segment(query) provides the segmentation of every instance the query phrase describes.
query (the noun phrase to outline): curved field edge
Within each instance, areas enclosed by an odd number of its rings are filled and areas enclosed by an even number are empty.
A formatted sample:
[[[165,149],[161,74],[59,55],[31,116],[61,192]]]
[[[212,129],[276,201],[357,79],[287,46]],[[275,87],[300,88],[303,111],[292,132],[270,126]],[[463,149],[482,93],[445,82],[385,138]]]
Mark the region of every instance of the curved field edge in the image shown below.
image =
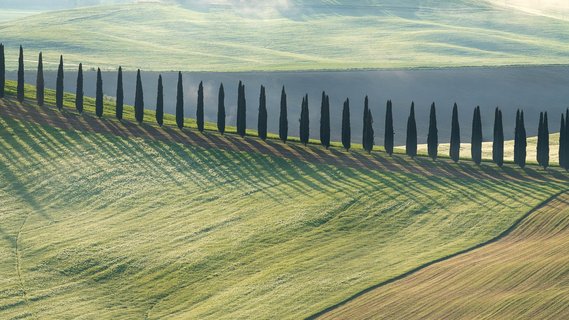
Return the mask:
[[[449,259],[430,264],[406,277],[366,291],[344,304],[317,315],[322,319],[388,319],[396,316],[411,319],[438,318],[469,319],[473,318],[488,319],[502,318],[529,319],[557,319],[566,318],[569,314],[567,295],[569,288],[567,276],[569,272],[569,257],[567,249],[569,224],[569,192],[565,191],[547,200],[522,218],[507,231],[489,243]]]
[[[499,241],[512,233],[522,223],[529,217],[550,204],[553,200],[557,199],[562,195],[567,194],[567,191],[562,191],[547,199],[531,210],[522,216],[507,229],[494,238],[466,249],[429,262],[415,268],[388,280],[377,284],[357,293],[342,301],[306,318],[309,319],[325,318],[329,317],[334,318],[334,311],[375,290],[414,275],[420,271],[421,271],[436,264],[442,263],[454,258],[474,251]]]
[[[390,161],[418,170],[395,170],[374,166],[345,166],[303,161],[250,151],[200,147],[196,145],[61,128],[2,114],[0,118],[0,270],[3,288],[0,292],[0,316],[4,318],[23,318],[35,315],[41,319],[83,317],[112,318],[240,318],[303,317],[347,296],[356,288],[364,288],[382,278],[388,279],[413,267],[471,246],[494,236],[513,223],[519,216],[564,186],[566,181],[512,169],[512,179],[481,178],[480,174],[424,175],[425,167],[433,171],[449,165],[442,163],[421,163],[398,157]],[[24,289],[17,280],[16,251],[20,252]],[[471,165],[454,166],[455,171],[484,172]],[[23,115],[32,113],[34,107],[28,104],[16,105]],[[17,247],[14,241],[25,216],[27,220]],[[22,302],[22,290],[26,291],[30,306]],[[91,119],[83,120],[101,124],[110,120]],[[44,113],[63,114],[49,108]]]

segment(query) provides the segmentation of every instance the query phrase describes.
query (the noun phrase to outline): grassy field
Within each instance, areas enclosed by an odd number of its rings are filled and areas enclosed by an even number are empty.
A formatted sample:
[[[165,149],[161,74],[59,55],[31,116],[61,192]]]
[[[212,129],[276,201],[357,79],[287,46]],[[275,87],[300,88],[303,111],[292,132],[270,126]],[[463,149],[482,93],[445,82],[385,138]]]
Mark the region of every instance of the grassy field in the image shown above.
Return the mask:
[[[567,319],[569,315],[569,284],[566,279],[569,268],[569,194],[565,193],[530,215],[511,234],[494,243],[469,253],[424,269],[409,277],[381,288],[376,289],[323,316],[322,319],[391,319],[395,318],[416,319],[439,319],[443,318],[464,319]]]
[[[399,275],[418,266],[493,238],[538,204],[567,186],[565,180],[531,177],[525,172],[509,168],[511,179],[453,175],[429,177],[412,171],[389,171],[311,163],[252,152],[231,151],[138,138],[64,129],[0,115],[0,305],[0,318],[20,318],[175,319],[202,318],[206,319],[285,318],[296,319],[310,315],[372,285]],[[392,160],[408,168],[418,167],[418,163],[396,155]],[[1,102],[29,110],[37,107],[27,103],[22,106],[10,98]],[[481,170],[469,164],[456,165],[457,170]],[[62,118],[73,115],[67,96],[67,106]],[[432,171],[445,164],[432,164]]]
[[[7,45],[8,67],[16,68],[18,44],[23,44],[32,55],[27,57],[31,63],[41,49],[45,52],[46,68],[56,69],[59,53],[64,54],[70,66],[83,62],[86,67],[101,67],[114,70],[120,65],[130,69],[204,71],[287,70],[394,68],[555,64],[569,64],[567,45],[569,21],[502,7],[489,2],[476,0],[442,1],[410,0],[368,1],[364,4],[354,4],[350,1],[297,0],[287,2],[291,4],[285,8],[265,6],[242,8],[215,6],[202,9],[195,7],[143,3],[132,5],[112,5],[44,13],[19,21],[1,23],[2,41]]]

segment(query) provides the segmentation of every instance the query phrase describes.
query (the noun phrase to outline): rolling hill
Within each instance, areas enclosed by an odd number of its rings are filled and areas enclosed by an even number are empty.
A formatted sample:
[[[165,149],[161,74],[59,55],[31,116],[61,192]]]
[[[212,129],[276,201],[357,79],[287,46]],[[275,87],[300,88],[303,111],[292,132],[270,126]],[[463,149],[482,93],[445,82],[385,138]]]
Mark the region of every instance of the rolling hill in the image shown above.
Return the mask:
[[[395,318],[416,319],[438,319],[442,318],[463,319],[563,319],[569,318],[569,284],[567,280],[569,269],[569,194],[565,192],[534,212],[509,234],[496,242],[471,252],[431,266],[401,280],[371,291],[322,316],[321,319],[391,319]]]
[[[546,174],[531,167],[524,171],[511,168],[500,170],[491,165],[452,164],[398,156],[388,159],[382,154],[345,153],[270,141],[265,145],[250,137],[220,136],[208,130],[205,134],[131,123],[132,109],[127,107],[128,119],[122,124],[108,117],[98,121],[92,114],[93,99],[87,99],[87,113],[80,116],[73,111],[68,94],[64,111],[18,103],[10,95],[0,103],[0,318],[21,318],[176,319],[199,318],[209,319],[280,318],[295,319],[308,316],[374,284],[396,277],[421,265],[471,247],[499,235],[532,208],[567,187],[567,177],[556,169]],[[324,154],[319,161],[301,154]],[[53,101],[53,91],[47,91],[47,100]]]
[[[450,2],[441,0],[369,1],[357,3],[350,1],[297,0],[291,1],[274,1],[262,6],[250,5],[236,5],[231,1],[188,1],[183,5],[145,3],[91,7],[45,13],[19,20],[1,23],[2,40],[8,47],[9,67],[15,68],[16,49],[20,43],[33,52],[44,51],[46,60],[56,62],[58,57],[52,53],[64,53],[67,62],[75,65],[82,61],[86,66],[114,69],[120,64],[128,69],[202,71],[291,70],[443,67],[462,66],[494,66],[532,64],[568,64],[569,58],[566,44],[569,38],[567,21],[499,6],[485,1],[463,0]],[[56,68],[55,64],[45,64],[49,68]],[[210,4],[198,7],[198,3]]]

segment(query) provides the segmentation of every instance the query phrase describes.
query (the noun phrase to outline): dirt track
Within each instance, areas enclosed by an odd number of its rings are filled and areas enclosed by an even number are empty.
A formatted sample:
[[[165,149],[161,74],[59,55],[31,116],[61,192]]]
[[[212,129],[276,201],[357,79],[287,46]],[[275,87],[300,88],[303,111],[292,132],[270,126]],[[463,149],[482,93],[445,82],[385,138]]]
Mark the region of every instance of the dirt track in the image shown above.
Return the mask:
[[[457,178],[491,179],[508,180],[550,180],[565,181],[569,180],[569,176],[558,169],[553,169],[545,172],[535,167],[528,167],[522,171],[507,165],[501,169],[490,163],[486,163],[478,167],[473,164],[464,162],[457,165],[446,159],[437,160],[436,165],[430,159],[423,157],[412,159],[402,155],[395,155],[391,157],[382,152],[372,152],[371,156],[358,150],[349,152],[334,148],[327,150],[319,146],[311,145],[305,147],[297,143],[289,143],[285,144],[275,140],[269,140],[265,142],[253,137],[242,137],[227,134],[222,136],[216,132],[209,131],[201,133],[194,129],[188,129],[180,130],[174,127],[160,127],[146,123],[141,125],[127,121],[120,122],[115,119],[104,118],[99,119],[90,114],[79,115],[70,110],[59,111],[52,107],[38,107],[30,103],[21,104],[11,99],[0,99],[0,116],[23,120],[51,126],[66,130],[75,130],[111,134],[125,138],[136,137],[216,149],[244,152],[252,152],[294,160],[306,161],[311,163],[377,170],[419,174],[427,176],[441,176]]]

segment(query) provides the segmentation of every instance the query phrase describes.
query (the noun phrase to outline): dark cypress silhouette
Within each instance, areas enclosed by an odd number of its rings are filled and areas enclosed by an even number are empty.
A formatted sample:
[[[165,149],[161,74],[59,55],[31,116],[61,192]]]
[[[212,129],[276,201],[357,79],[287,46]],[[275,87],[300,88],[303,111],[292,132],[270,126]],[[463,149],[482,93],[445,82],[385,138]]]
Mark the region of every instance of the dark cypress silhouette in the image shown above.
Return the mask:
[[[279,123],[279,137],[285,144],[288,138],[288,125],[287,102],[287,98],[286,94],[285,87],[283,86],[281,94],[280,108]]]
[[[515,124],[514,146],[514,163],[517,165],[521,164],[520,163],[520,152],[521,146],[520,133],[521,129],[520,124],[520,118],[521,114],[519,108],[516,113]]]
[[[17,86],[17,99],[19,102],[23,102],[24,100],[25,95],[24,90],[24,59],[23,50],[22,46],[20,46],[19,53],[18,67]]]
[[[482,142],[483,138],[482,133],[482,128],[481,119],[480,108],[481,107],[477,106],[474,111],[472,128],[471,145],[471,153],[472,159],[478,166],[481,162],[482,154]]]
[[[184,100],[183,85],[182,74],[183,73],[179,72],[178,77],[177,89],[176,116],[176,123],[178,127],[178,128],[182,129],[184,126]]]
[[[415,111],[414,102],[412,102],[410,113],[407,123],[407,127],[406,148],[406,154],[412,158],[414,158],[417,154],[417,131],[415,115]]]
[[[545,169],[549,166],[549,136],[548,121],[547,112],[541,112],[540,117],[538,131],[537,154],[537,160],[539,165]]]
[[[436,160],[438,155],[438,132],[436,114],[436,107],[434,101],[431,106],[430,112],[430,116],[429,129],[427,140],[428,146],[428,155],[434,160]]]
[[[342,142],[343,146],[348,152],[351,147],[351,125],[350,114],[349,99],[346,99],[343,106],[342,117]]]
[[[564,161],[563,168],[564,168],[569,171],[569,107],[566,111],[565,118],[565,132],[564,137],[565,137],[563,150],[564,157]]]
[[[244,137],[246,133],[246,105],[245,90],[245,86],[240,80],[239,85],[238,95],[237,118],[237,133],[242,137]]]
[[[36,82],[36,97],[37,103],[40,107],[44,105],[44,98],[45,86],[43,68],[43,63],[42,52],[40,52],[39,55],[38,60],[38,64]]]
[[[322,145],[328,150],[330,146],[330,130],[331,132],[330,123],[330,113],[329,98],[323,90],[322,96],[321,107],[320,130],[320,140]]]
[[[520,138],[519,137],[520,142],[519,149],[519,164],[518,164],[521,168],[525,168],[526,164],[527,152],[527,133],[525,128],[524,111],[521,111],[520,116],[520,130],[519,134]]]
[[[62,110],[63,106],[64,88],[64,75],[63,62],[63,58],[64,57],[60,56],[60,60],[58,68],[56,84],[56,107],[60,110]]]
[[[369,107],[369,100],[366,95],[364,102],[363,130],[362,139],[362,145],[365,151],[369,153],[373,150],[374,144],[374,136],[373,123],[373,119],[371,111]]]
[[[305,146],[308,144],[309,140],[309,118],[308,99],[308,95],[306,95],[303,99],[302,103],[300,121],[300,140]]]
[[[259,101],[258,120],[258,135],[260,139],[265,140],[266,140],[267,136],[267,119],[266,96],[266,91],[264,86],[262,84],[260,91]]]
[[[157,93],[156,114],[156,119],[157,123],[159,126],[163,126],[164,105],[163,86],[163,82],[162,77],[163,76],[159,75],[158,82]]]
[[[221,83],[219,88],[218,97],[218,104],[217,119],[217,123],[218,131],[223,135],[225,132],[226,112],[225,109],[225,98],[224,87],[222,83]]]
[[[135,115],[136,121],[140,124],[142,124],[144,117],[144,107],[143,88],[141,78],[141,74],[140,69],[138,69],[137,74],[136,86],[135,97]]]
[[[503,128],[502,113],[498,106],[495,110],[495,117],[493,135],[493,149],[492,147],[493,155],[493,162],[497,164],[499,167],[503,167],[504,157],[504,135]]]
[[[75,106],[77,111],[81,114],[82,114],[83,110],[84,96],[84,92],[83,85],[84,87],[83,76],[83,72],[82,63],[80,63],[78,69],[76,85],[76,91]]]
[[[104,107],[103,100],[104,97],[103,92],[101,71],[99,67],[97,71],[96,90],[96,101],[95,105],[96,109],[96,116],[100,118],[103,116],[103,105]]]
[[[197,126],[199,131],[202,132],[204,131],[204,97],[203,86],[203,82],[200,82],[198,90],[198,97],[196,113],[196,120]]]
[[[392,104],[391,100],[388,100],[387,103],[386,107],[385,130],[384,144],[386,152],[390,155],[394,154],[393,153],[394,143],[394,134],[393,119]]]
[[[1,42],[0,45],[0,98],[3,98],[5,93],[5,66],[5,59],[4,46]]]
[[[452,113],[451,130],[450,149],[449,156],[455,163],[459,161],[460,157],[460,145],[461,141],[460,132],[460,127],[458,115],[458,107],[456,103],[455,102]]]
[[[116,107],[115,112],[116,118],[120,121],[122,121],[123,117],[124,99],[123,76],[122,71],[122,67],[119,66],[118,73],[117,83],[116,98]]]
[[[559,144],[559,150],[558,154],[559,164],[561,168],[565,168],[565,122],[564,115],[562,112],[561,117],[560,133]]]

